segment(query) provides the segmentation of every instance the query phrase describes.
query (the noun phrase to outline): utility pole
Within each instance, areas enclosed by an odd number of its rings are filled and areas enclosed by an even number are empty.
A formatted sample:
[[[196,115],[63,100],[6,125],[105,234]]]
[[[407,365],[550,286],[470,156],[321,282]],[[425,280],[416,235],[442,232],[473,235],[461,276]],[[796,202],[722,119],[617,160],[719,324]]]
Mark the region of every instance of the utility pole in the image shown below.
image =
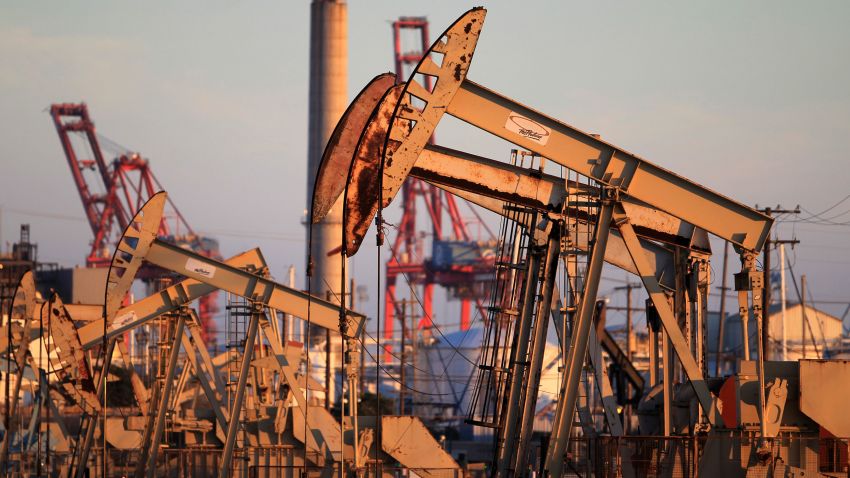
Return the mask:
[[[722,283],[720,287],[721,294],[720,303],[717,346],[716,357],[715,376],[720,376],[721,362],[723,355],[724,328],[726,317],[726,294],[729,289],[728,284],[728,262],[729,242],[725,241],[724,246],[724,250],[722,274]]]
[[[783,243],[779,245],[780,255],[780,289],[782,332],[781,338],[782,342],[782,360],[787,362],[787,332],[786,309],[786,294],[785,271],[785,244]]]
[[[806,359],[806,305],[805,301],[806,293],[806,275],[802,273],[801,280],[801,289],[800,302],[802,310],[801,331],[802,329],[802,357],[800,358]],[[813,341],[814,343],[814,336]]]
[[[284,343],[290,340],[296,340],[297,335],[299,341],[304,341],[304,335],[303,330],[301,330],[296,334],[296,326],[295,317],[290,314],[284,314],[283,317],[284,322],[282,329],[284,331],[283,336]],[[296,285],[296,271],[294,266],[290,264],[288,271],[288,285],[294,288]],[[299,324],[299,329],[304,329],[303,325]]]
[[[626,290],[626,305],[625,309],[626,315],[626,356],[628,361],[632,362],[632,351],[634,346],[633,333],[633,325],[632,314],[633,310],[632,301],[632,290],[641,287],[641,283],[635,283],[627,282],[626,285],[614,288],[614,290]],[[624,408],[622,417],[625,429],[627,434],[630,426],[632,413],[631,406]],[[625,395],[630,396],[631,392],[631,385],[625,384]],[[618,382],[619,387],[622,382]]]
[[[770,360],[770,342],[769,338],[771,291],[771,256],[770,252],[772,240],[771,232],[769,232],[765,245],[763,253],[763,273],[764,279],[763,300],[762,311],[763,309],[762,320],[763,324],[762,329],[762,346],[763,350],[759,350],[759,357],[762,359],[761,364]],[[771,216],[771,209],[766,207],[766,213]]]
[[[790,244],[792,248],[796,245],[800,243],[800,241],[795,239],[785,240],[774,239],[773,244],[779,247],[780,255],[780,292],[782,332],[781,331],[782,351],[782,359],[783,361],[787,360],[787,341],[786,310],[786,293],[785,272],[786,268],[785,247],[786,244]]]
[[[763,257],[764,282],[763,297],[763,315],[762,342],[764,350],[759,351],[765,361],[770,359],[770,344],[769,335],[770,319],[771,287],[771,245],[776,245],[777,241],[771,239],[771,235],[769,234],[764,246]],[[785,209],[778,205],[774,208],[768,207],[760,209],[756,206],[757,210],[771,217],[777,214],[800,214],[800,209],[798,205],[795,209]]]
[[[632,352],[634,343],[633,338],[633,328],[632,313],[633,309],[632,304],[632,290],[641,287],[641,284],[628,282],[626,285],[614,288],[615,291],[620,290],[626,290],[626,305],[625,309],[626,313],[626,356],[630,362],[632,358]]]

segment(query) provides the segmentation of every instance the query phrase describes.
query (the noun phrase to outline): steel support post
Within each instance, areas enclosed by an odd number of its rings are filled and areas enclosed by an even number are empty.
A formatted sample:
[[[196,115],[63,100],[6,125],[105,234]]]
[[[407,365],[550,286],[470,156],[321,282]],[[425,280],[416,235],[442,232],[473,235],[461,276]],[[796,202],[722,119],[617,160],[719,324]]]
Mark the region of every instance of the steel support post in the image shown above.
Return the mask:
[[[173,376],[176,369],[178,359],[186,320],[186,313],[180,313],[178,319],[170,353],[168,367],[165,376],[165,381],[159,404],[154,431],[149,447],[146,475],[149,478],[156,476],[156,463],[159,446],[160,441],[165,427],[166,415],[170,403],[171,391],[173,387]],[[140,478],[143,470],[137,468],[136,472],[136,476]]]
[[[700,368],[705,376],[709,376],[706,360],[706,354],[707,348],[706,344],[707,336],[708,306],[708,289],[711,278],[709,265],[707,260],[700,260],[698,263],[698,273],[697,294],[696,313],[697,323],[696,327],[697,333],[697,357]],[[698,421],[701,425],[705,423],[702,419],[703,415],[699,409],[698,416]]]
[[[359,470],[361,466],[359,451],[358,397],[359,386],[358,383],[359,378],[358,373],[361,359],[359,350],[360,344],[357,340],[350,338],[346,338],[347,346],[348,362],[346,365],[346,371],[348,380],[349,394],[349,413],[353,430],[354,470]]]
[[[751,359],[750,352],[750,346],[748,325],[749,319],[749,294],[747,290],[739,290],[738,293],[739,311],[739,315],[741,319],[741,327],[743,351],[743,359],[748,362]]]
[[[259,309],[262,305],[255,302],[253,305],[255,309],[252,314],[245,340],[245,345],[233,404],[230,415],[224,448],[222,452],[221,464],[219,472],[219,476],[224,477],[229,477],[231,473],[232,456],[238,431],[240,424],[241,408],[245,393],[246,384],[251,366],[251,361],[253,357],[254,343],[256,339],[259,322],[263,312]]]
[[[593,368],[594,382],[602,403],[606,421],[608,423],[610,434],[618,437],[624,435],[623,425],[617,410],[617,403],[613,393],[607,367],[602,357],[602,348],[600,338],[604,331],[605,323],[601,318],[596,327],[591,327],[589,335],[589,342],[591,349],[589,356]]]
[[[281,375],[281,379],[287,382],[295,398],[298,405],[302,410],[306,417],[307,404],[306,397],[300,391],[300,387],[297,381],[296,372],[297,364],[290,364],[285,350],[280,341],[276,339],[271,328],[270,322],[265,315],[260,318],[259,324],[268,338],[270,348],[278,366],[278,370]]]
[[[195,370],[201,384],[212,406],[221,430],[226,430],[229,417],[228,411],[224,405],[224,385],[217,374],[207,348],[202,339],[202,331],[199,320],[194,311],[189,309],[189,319],[186,323],[189,333],[183,335],[183,345],[188,358]],[[200,362],[197,360],[200,355]]]
[[[735,275],[735,287],[738,292],[739,306],[742,317],[742,325],[749,321],[745,313],[749,308],[749,296],[752,291],[752,312],[756,327],[758,357],[756,361],[759,393],[758,398],[758,406],[760,421],[760,434],[762,441],[759,446],[759,454],[770,453],[764,440],[766,436],[764,362],[766,354],[764,349],[769,345],[763,342],[763,315],[767,312],[763,311],[764,273],[755,270],[756,255],[751,251],[744,250],[740,252],[742,268],[741,272]],[[745,327],[743,340],[746,345],[750,341]],[[745,348],[746,360],[749,360],[749,347]]]
[[[50,403],[49,397],[42,393],[42,390],[46,390],[49,387],[46,373],[37,367],[32,367],[32,363],[30,367],[37,371],[37,375],[39,382],[39,392],[36,396],[32,405],[33,412],[31,415],[28,427],[21,441],[21,448],[26,449],[39,440],[41,420],[41,415],[40,410],[45,404],[45,402]]]
[[[546,468],[551,477],[561,477],[562,469],[572,423],[572,419],[578,395],[578,387],[588,348],[588,343],[603,262],[616,198],[603,197],[594,234],[594,241],[586,275],[584,291],[571,335],[570,348],[565,360],[565,369],[560,390],[560,396],[548,452]],[[616,191],[607,188],[602,192],[605,196]]]
[[[199,361],[197,355],[197,349],[203,348],[197,346],[194,341],[199,339],[193,333],[191,338],[187,335],[183,333],[182,342],[183,346],[186,351],[186,356],[195,372],[199,383],[212,407],[219,429],[226,429],[227,425],[226,413],[222,404],[223,391],[223,387],[220,387],[214,369],[207,368],[208,371],[212,369],[212,376],[207,377],[203,367]]]
[[[189,316],[185,325],[191,337],[190,340],[184,333],[184,340],[188,340],[192,343],[192,348],[198,356],[200,356],[201,361],[199,365],[209,376],[212,381],[216,391],[220,394],[219,401],[223,404],[225,386],[220,377],[217,373],[207,346],[203,340],[203,332],[200,320],[196,313],[193,309],[189,309]],[[227,414],[226,408],[223,414]]]
[[[714,425],[716,420],[712,397],[705,382],[702,372],[696,361],[690,352],[688,344],[679,327],[666,295],[651,272],[647,258],[640,247],[637,237],[623,210],[619,207],[614,217],[627,248],[639,272],[645,288],[657,311],[665,331],[665,335],[670,341],[704,411],[710,424]],[[665,353],[663,359],[668,364],[668,354]],[[668,375],[665,371],[665,383]]]
[[[521,424],[513,471],[513,475],[520,475],[525,465],[527,450],[533,429],[533,425],[544,354],[545,350],[553,294],[559,262],[559,254],[560,250],[558,226],[553,224],[552,232],[549,237],[545,262],[541,296],[537,304],[537,310],[533,333],[532,349],[527,372],[528,379],[524,391],[523,410],[520,418]]]
[[[126,369],[128,370],[132,389],[140,410],[143,416],[147,416],[149,413],[150,397],[147,389],[142,380],[136,372],[132,359],[128,351],[123,334],[115,337],[116,342],[116,346]]]
[[[156,414],[150,412],[146,417],[144,429],[142,433],[140,452],[134,476],[143,476],[144,474],[143,466],[147,465],[147,460],[149,449],[148,444],[150,443],[156,420]],[[161,387],[154,387],[151,396],[151,404],[160,403],[163,391]]]
[[[771,301],[771,256],[770,251],[772,242],[775,246],[776,241],[771,239],[769,234],[763,250],[763,271],[762,312],[763,310],[762,323],[763,327],[759,327],[760,336],[759,355],[760,359],[766,361],[771,359],[770,341],[769,334],[769,309]],[[771,209],[767,207],[766,213],[771,216]]]
[[[649,384],[650,388],[654,387],[658,382],[658,333],[651,325],[648,332],[649,342]]]
[[[562,344],[560,348],[561,353],[565,356],[570,344],[566,343],[566,335],[568,330],[567,321],[568,314],[560,299],[561,295],[556,284],[553,290],[553,297],[551,307],[552,320],[555,325],[556,333]],[[584,433],[586,437],[591,437],[595,435],[595,431],[590,414],[589,409],[578,400],[577,403],[577,413]],[[572,261],[568,261],[566,265],[571,272],[568,271],[568,280],[572,283],[568,286],[574,290],[578,290],[575,286],[576,279],[576,263]],[[545,452],[541,455],[541,470],[545,465],[546,457]],[[589,340],[595,341],[593,329],[591,328]],[[588,393],[583,394],[586,397]]]
[[[724,240],[724,249],[722,275],[722,281],[720,289],[721,293],[720,302],[719,321],[716,351],[716,355],[715,376],[720,377],[722,371],[725,371],[725,357],[723,353],[724,347],[724,330],[726,318],[726,294],[728,289],[727,285],[728,273],[728,262],[729,242]],[[706,294],[706,303],[708,299],[708,291]]]
[[[83,478],[87,464],[88,456],[90,451],[94,436],[95,429],[97,425],[96,415],[89,416],[85,437],[80,448],[80,458],[78,464],[77,470],[75,474],[76,478]],[[104,357],[104,361],[100,375],[97,381],[97,388],[96,392],[99,399],[103,401],[106,380],[109,370],[115,346],[115,339],[109,341]],[[104,415],[107,406],[104,403]]]
[[[497,458],[497,476],[506,476],[508,470],[511,465],[514,451],[516,430],[520,412],[520,399],[523,389],[523,372],[526,367],[526,358],[529,342],[531,319],[534,309],[541,258],[541,254],[534,245],[534,228],[529,228],[530,241],[528,265],[526,273],[523,297],[523,304],[512,353],[511,366],[511,380],[507,400],[504,407],[504,420],[501,425],[499,438],[501,443],[500,452]]]
[[[670,351],[670,342],[668,334],[664,328],[660,333],[661,339],[662,368],[663,418],[663,430],[664,436],[671,436],[672,432],[672,384],[675,374],[673,370],[673,362]]]
[[[761,448],[763,450],[765,446],[765,439],[767,436],[767,418],[765,415],[765,406],[766,402],[765,393],[765,379],[764,374],[765,352],[765,348],[769,344],[763,343],[763,318],[761,314],[755,313],[757,332],[758,355],[757,359],[758,381],[759,391],[758,400],[760,423],[760,435],[762,439]],[[765,451],[769,453],[769,448]]]

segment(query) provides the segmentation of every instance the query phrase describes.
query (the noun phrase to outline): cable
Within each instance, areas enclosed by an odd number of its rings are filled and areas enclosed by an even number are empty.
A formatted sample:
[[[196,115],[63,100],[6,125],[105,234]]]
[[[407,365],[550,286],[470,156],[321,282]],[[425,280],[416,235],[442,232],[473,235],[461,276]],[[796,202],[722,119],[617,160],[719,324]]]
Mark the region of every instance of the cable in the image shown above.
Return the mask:
[[[830,226],[850,226],[850,221],[838,222],[832,220],[850,213],[850,209],[829,217],[823,217],[824,214],[834,209],[849,199],[850,199],[850,195],[847,195],[837,202],[822,211],[815,213],[801,207],[799,208],[808,214],[809,214],[809,217],[800,218],[792,220],[786,220],[780,221],[786,223],[800,223],[821,225]]]
[[[477,366],[477,363],[472,361],[460,352],[448,339],[437,324],[433,320],[432,316],[426,315],[427,318],[432,327],[437,330],[439,334],[445,341],[445,342],[468,362],[472,365]],[[424,316],[425,314],[425,307],[418,295],[415,288],[406,273],[401,273],[409,287],[412,295],[422,309]],[[394,260],[398,261],[398,259],[391,251],[392,257]],[[465,332],[468,334],[470,329]]]
[[[305,400],[306,406],[304,412],[304,424],[303,431],[305,439],[305,444],[303,452],[303,460],[304,472],[306,475],[307,459],[307,449],[308,425],[309,400],[310,395],[308,383],[311,372],[310,360],[311,338],[311,325],[312,296],[313,250],[313,242],[312,244],[313,232],[312,207],[308,229],[308,254],[306,271],[307,287],[308,291],[307,300],[307,315],[305,337],[304,337],[306,357],[305,392]]]
[[[467,383],[456,380],[452,380],[446,376],[448,371],[447,367],[451,364],[451,359],[442,375],[437,375],[432,372],[416,367],[413,363],[402,360],[397,354],[393,353],[391,349],[385,345],[381,347],[383,351],[390,355],[397,360],[398,360],[400,365],[408,366],[435,379],[446,380],[453,383]],[[374,342],[378,342],[376,338],[371,335],[368,331],[364,330],[363,333]],[[332,291],[330,291],[335,299],[339,300],[339,295]],[[365,344],[361,338],[354,338],[363,345],[365,351]],[[385,367],[380,367],[388,374],[390,374]],[[415,392],[416,390],[407,386],[404,387]],[[473,320],[472,323],[480,316],[480,312]],[[427,395],[429,393],[416,391],[419,393]],[[447,394],[430,394],[433,395],[449,395]],[[330,285],[325,281],[326,286]],[[374,358],[371,354],[367,354],[371,357]],[[470,329],[466,331],[468,333]]]
[[[403,383],[384,367],[379,364],[379,359],[374,356],[364,347],[364,351],[366,351],[367,355],[375,361],[379,370],[379,372],[383,371],[385,375],[404,388],[418,394],[429,396],[443,396],[450,395],[444,393],[440,394],[428,393],[411,387]],[[378,402],[379,414],[380,416],[380,399]]]
[[[26,216],[39,217],[71,221],[80,222],[88,222],[85,218],[78,216],[58,214],[47,212],[26,209],[8,208],[4,207],[2,211]]]
[[[827,212],[828,212],[836,207],[849,199],[850,199],[850,194],[848,194],[840,200],[831,206],[824,210],[818,213],[817,214],[817,215],[821,215]]]
[[[378,208],[376,218],[376,239],[377,249],[376,260],[378,273],[376,280],[376,290],[381,291],[381,276],[380,272],[381,264],[381,249],[384,243],[382,198],[379,192],[378,197]],[[382,424],[383,412],[381,404],[381,389],[380,372],[381,368],[380,359],[380,354],[377,352],[374,358],[376,365],[376,402],[377,413],[376,432],[376,443],[382,443]],[[379,297],[376,301],[376,312],[377,322],[376,327],[377,345],[376,352],[381,349],[381,301]],[[383,191],[383,176],[384,162],[382,157],[378,172],[379,180],[379,186],[378,191]],[[382,464],[378,459],[377,448],[375,458],[377,463],[376,472],[379,476],[383,474]],[[386,152],[386,140],[382,151]],[[389,130],[386,137],[389,138]],[[368,355],[368,350],[364,348]]]
[[[96,137],[101,144],[102,149],[119,155],[133,152],[128,148],[100,133],[96,133]]]

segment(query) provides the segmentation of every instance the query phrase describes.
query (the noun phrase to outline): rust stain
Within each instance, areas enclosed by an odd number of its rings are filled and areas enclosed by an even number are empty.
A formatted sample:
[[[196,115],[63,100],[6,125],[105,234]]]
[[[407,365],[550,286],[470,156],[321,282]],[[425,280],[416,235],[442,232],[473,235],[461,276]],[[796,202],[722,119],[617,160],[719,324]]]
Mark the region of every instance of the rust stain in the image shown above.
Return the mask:
[[[388,91],[373,112],[369,122],[364,129],[357,147],[349,174],[344,209],[344,243],[347,255],[351,256],[357,252],[377,210],[381,197],[380,184],[381,163],[390,119],[403,90],[404,85],[398,85]],[[394,149],[396,142],[389,141],[390,146],[389,157]],[[393,162],[388,158],[388,166]]]
[[[386,73],[377,76],[359,93],[349,106],[336,126],[333,133],[326,146],[316,176],[312,202],[312,218],[314,223],[321,221],[344,190],[346,182],[346,176],[350,168],[358,141],[374,109],[388,89],[395,84],[396,78],[394,74]]]

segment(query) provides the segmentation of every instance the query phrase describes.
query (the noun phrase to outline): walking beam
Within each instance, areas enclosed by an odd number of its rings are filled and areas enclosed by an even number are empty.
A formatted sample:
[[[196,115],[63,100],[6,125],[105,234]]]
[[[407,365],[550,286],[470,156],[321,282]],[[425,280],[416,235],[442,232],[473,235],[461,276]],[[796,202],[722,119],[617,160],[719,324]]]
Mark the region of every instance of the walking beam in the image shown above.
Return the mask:
[[[269,279],[149,236],[141,235],[133,227],[128,227],[120,242],[112,265],[117,270],[126,270],[122,275],[110,273],[107,294],[107,305],[117,302],[110,294],[116,293],[125,294],[134,280],[134,273],[144,261],[213,287],[253,300],[258,300],[266,306],[303,319],[309,316],[312,324],[334,331],[339,331],[339,306]],[[158,192],[138,211],[143,219],[161,218],[166,192]],[[357,338],[361,335],[365,324],[365,315],[346,310],[348,334]],[[107,325],[112,326],[118,309],[111,315],[107,313]]]
[[[120,309],[107,330],[109,340],[166,313],[173,312],[195,300],[216,290],[214,286],[192,279],[185,279],[176,284]],[[90,315],[91,306],[74,304],[66,304],[67,311],[75,321],[84,321],[89,322],[78,329],[82,347],[88,349],[102,343],[103,328],[102,307],[98,306],[96,316]],[[266,270],[267,264],[259,249],[253,249],[230,258],[224,262],[235,268],[254,271]]]
[[[647,161],[614,145],[543,114],[466,79],[467,74],[486,13],[483,8],[474,8],[463,15],[434,43],[410,76],[395,110],[383,150],[384,168],[389,179],[384,179],[382,196],[385,206],[395,195],[445,113],[556,162],[567,168],[618,190],[619,197],[630,197],[666,212],[748,250],[757,251],[763,247],[773,221],[770,217]],[[422,75],[431,76],[437,85],[430,91],[419,82]]]
[[[383,171],[385,183],[399,179],[391,176],[391,169],[409,170],[409,175],[426,181],[445,190],[456,189],[481,197],[519,204],[552,214],[563,213],[584,221],[593,221],[582,208],[564,207],[569,194],[599,196],[598,189],[544,173],[428,143],[417,158],[395,156],[392,168],[380,168],[380,158],[390,121],[404,87],[403,83],[393,87],[385,93],[371,112],[366,112],[373,95],[361,95],[352,102],[347,112],[337,125],[336,133],[327,144],[324,155],[325,162],[348,168],[348,177],[344,178],[327,168],[320,168],[313,200],[317,208],[312,213],[313,221],[321,220],[327,212],[320,205],[335,201],[345,190],[344,215],[344,242],[349,255],[356,253],[378,210],[377,178]],[[710,249],[705,232],[682,220],[637,201],[624,198],[624,204],[639,234],[645,238],[708,253]],[[399,161],[413,160],[415,164],[400,166]],[[375,89],[371,82],[364,90]],[[360,132],[353,126],[365,125]],[[368,121],[359,115],[369,115]],[[357,145],[352,152],[352,143]],[[381,82],[373,80],[379,87]]]
[[[599,188],[572,181],[556,176],[437,145],[427,144],[410,171],[410,176],[427,181],[432,184],[453,187],[488,197],[556,213],[565,208],[564,214],[591,222],[595,219],[580,208],[570,207],[567,203],[568,195],[599,197]],[[638,201],[628,198],[620,199],[640,237],[680,247],[709,251],[707,239],[699,237],[702,231],[685,221]],[[402,159],[395,157],[394,164]]]

